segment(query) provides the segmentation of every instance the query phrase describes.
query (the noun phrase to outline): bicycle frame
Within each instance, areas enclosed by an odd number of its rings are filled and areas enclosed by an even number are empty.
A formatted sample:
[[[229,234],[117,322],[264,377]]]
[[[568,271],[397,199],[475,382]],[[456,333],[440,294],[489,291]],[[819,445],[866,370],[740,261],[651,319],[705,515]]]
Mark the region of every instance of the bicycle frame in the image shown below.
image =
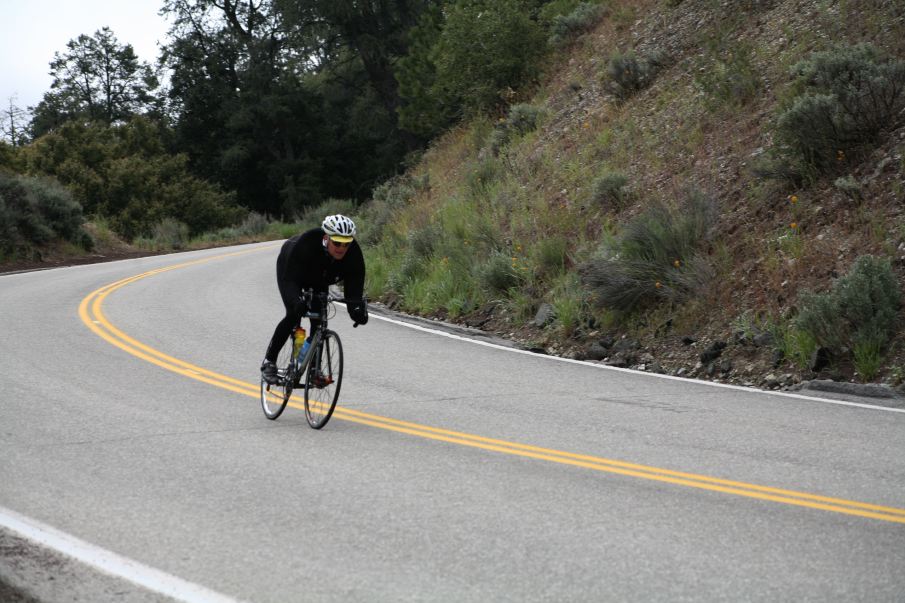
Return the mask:
[[[320,321],[319,325],[310,338],[310,344],[304,357],[300,360],[296,357],[292,358],[294,369],[291,374],[286,377],[292,379],[294,386],[299,377],[305,374],[316,354],[320,354],[322,350],[320,345],[323,335],[327,331],[330,312],[331,307],[333,303],[343,303],[346,299],[327,293],[316,293],[309,289],[302,293],[302,299],[310,304],[316,294],[321,304],[322,313],[308,311],[301,317]]]

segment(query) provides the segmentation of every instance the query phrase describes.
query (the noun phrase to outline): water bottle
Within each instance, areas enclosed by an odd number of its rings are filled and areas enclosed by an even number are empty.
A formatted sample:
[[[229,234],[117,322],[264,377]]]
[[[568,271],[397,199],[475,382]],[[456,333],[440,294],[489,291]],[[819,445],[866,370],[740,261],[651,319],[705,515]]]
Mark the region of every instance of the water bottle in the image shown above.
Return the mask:
[[[294,363],[298,363],[304,358],[304,354],[308,344],[306,340],[306,333],[304,327],[298,327],[293,331],[292,352],[292,359]]]

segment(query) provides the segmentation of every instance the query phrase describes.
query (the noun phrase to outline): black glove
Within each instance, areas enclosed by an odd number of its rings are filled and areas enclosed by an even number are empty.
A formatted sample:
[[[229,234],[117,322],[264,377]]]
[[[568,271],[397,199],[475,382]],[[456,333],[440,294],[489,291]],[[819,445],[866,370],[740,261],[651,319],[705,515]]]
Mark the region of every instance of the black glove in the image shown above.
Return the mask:
[[[361,300],[354,302],[349,302],[347,305],[348,312],[353,322],[364,325],[368,323],[368,315],[366,302]]]

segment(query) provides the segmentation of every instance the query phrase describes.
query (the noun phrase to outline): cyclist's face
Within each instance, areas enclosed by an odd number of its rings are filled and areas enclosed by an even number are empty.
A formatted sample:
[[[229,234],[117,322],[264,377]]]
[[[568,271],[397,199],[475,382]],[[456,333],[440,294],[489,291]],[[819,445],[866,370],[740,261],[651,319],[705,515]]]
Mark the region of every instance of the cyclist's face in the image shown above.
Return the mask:
[[[337,243],[328,237],[327,238],[327,251],[330,256],[337,260],[342,260],[347,252],[349,248],[350,243]]]

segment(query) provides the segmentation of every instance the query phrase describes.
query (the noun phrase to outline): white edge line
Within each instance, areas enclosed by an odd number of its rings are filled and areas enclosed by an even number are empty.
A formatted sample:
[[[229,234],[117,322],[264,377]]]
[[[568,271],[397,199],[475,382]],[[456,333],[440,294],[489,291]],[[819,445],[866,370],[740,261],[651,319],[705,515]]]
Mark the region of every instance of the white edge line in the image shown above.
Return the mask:
[[[620,372],[705,386],[735,390],[751,394],[756,394],[785,397],[829,404],[898,413],[905,413],[905,409],[823,398],[785,392],[768,391],[730,384],[716,383],[704,380],[698,380],[611,366],[528,351],[470,338],[460,335],[409,323],[377,314],[372,312],[371,317],[387,322],[420,331],[474,344],[544,359],[586,366],[602,370]]]
[[[86,542],[33,519],[26,517],[6,508],[0,507],[0,525],[35,543],[49,547],[106,574],[126,580],[156,593],[162,594],[177,600],[192,603],[238,603],[238,600],[228,597],[197,584],[192,583]]]

